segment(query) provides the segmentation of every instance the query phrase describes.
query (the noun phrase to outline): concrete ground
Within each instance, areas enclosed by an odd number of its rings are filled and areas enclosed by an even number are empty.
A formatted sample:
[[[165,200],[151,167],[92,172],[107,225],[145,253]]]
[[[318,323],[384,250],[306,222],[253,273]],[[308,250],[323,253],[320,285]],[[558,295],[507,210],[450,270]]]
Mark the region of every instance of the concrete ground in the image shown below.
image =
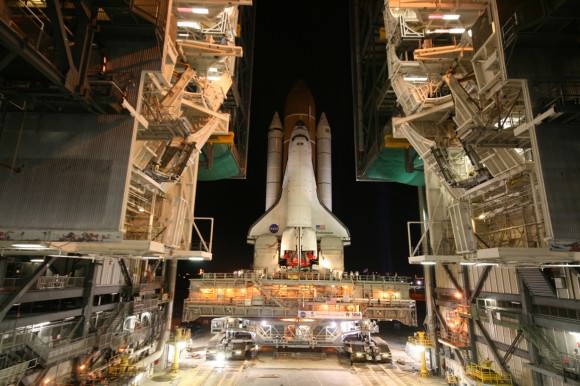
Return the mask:
[[[141,384],[147,386],[198,386],[308,386],[312,385],[329,386],[360,386],[383,385],[409,386],[420,385],[447,385],[443,377],[422,378],[418,374],[419,363],[405,352],[406,338],[408,331],[393,331],[389,329],[379,335],[389,344],[393,360],[392,364],[356,363],[352,366],[346,354],[328,351],[325,358],[314,356],[306,358],[300,357],[273,358],[272,352],[260,352],[255,359],[242,361],[221,361],[205,359],[205,343],[209,338],[208,331],[203,331],[193,337],[194,350],[182,353],[179,370],[176,375],[169,372],[155,374]]]

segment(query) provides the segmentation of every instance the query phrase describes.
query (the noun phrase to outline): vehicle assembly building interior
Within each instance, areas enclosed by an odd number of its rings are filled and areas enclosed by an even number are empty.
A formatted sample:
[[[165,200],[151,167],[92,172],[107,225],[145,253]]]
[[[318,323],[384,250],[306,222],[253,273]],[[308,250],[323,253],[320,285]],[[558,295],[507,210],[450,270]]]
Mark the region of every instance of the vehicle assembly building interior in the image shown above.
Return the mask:
[[[269,129],[265,212],[248,230],[247,241],[254,246],[254,266],[235,272],[205,273],[190,281],[181,321],[210,320],[212,337],[206,349],[207,359],[253,359],[260,350],[343,350],[355,362],[392,363],[389,347],[377,336],[380,322],[395,321],[425,329],[410,341],[429,352],[430,373],[451,385],[580,385],[580,3],[575,0],[348,0],[352,72],[356,179],[361,182],[394,182],[418,187],[420,212],[406,227],[409,262],[423,268],[427,318],[419,319],[411,291],[416,284],[400,276],[345,272],[343,249],[351,243],[349,229],[332,213],[332,175],[342,171],[331,171],[331,118],[318,113],[307,85],[298,82],[290,92],[285,111],[275,112]],[[157,371],[178,366],[180,342],[190,335],[172,323],[178,260],[211,261],[213,237],[200,231],[214,220],[196,215],[197,182],[246,178],[256,17],[253,0],[73,0],[8,0],[0,2],[0,385],[45,385],[142,384]],[[423,354],[420,374],[426,378]]]
[[[391,1],[357,2],[353,13],[355,65],[355,118],[357,134],[357,177],[361,180],[396,181],[420,185],[421,219],[409,225],[409,263],[424,266],[427,306],[426,329],[436,344],[438,366],[460,383],[474,384],[472,364],[490,359],[493,370],[520,385],[547,385],[576,384],[578,378],[579,286],[580,234],[578,166],[580,161],[578,62],[579,58],[580,6],[577,1]]]

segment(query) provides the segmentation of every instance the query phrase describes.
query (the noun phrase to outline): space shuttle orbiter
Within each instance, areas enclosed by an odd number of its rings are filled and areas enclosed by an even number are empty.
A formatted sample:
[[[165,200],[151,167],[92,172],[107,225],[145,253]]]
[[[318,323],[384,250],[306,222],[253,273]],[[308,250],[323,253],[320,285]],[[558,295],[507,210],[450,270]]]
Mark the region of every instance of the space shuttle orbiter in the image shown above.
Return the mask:
[[[287,98],[283,126],[277,113],[274,114],[268,133],[268,150],[266,192],[266,213],[251,226],[247,238],[249,243],[255,245],[254,258],[254,268],[274,272],[280,269],[295,270],[344,271],[344,246],[350,245],[350,237],[348,229],[332,214],[331,143],[331,131],[324,113],[316,126],[314,100],[308,88],[301,80],[294,85]],[[317,172],[315,177],[315,164]]]

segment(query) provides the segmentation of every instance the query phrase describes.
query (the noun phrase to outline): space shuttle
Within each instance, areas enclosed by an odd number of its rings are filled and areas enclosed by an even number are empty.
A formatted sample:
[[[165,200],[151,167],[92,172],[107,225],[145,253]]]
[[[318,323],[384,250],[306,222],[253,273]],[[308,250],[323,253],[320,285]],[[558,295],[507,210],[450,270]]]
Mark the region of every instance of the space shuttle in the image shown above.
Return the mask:
[[[314,100],[310,91],[304,82],[298,81],[293,86],[286,100],[283,122],[275,112],[268,131],[268,146],[265,213],[251,226],[247,238],[248,244],[254,244],[254,269],[275,272],[280,270],[302,271],[342,272],[344,268],[344,246],[350,245],[350,235],[347,228],[332,212],[331,139],[331,130],[324,113],[316,120]]]

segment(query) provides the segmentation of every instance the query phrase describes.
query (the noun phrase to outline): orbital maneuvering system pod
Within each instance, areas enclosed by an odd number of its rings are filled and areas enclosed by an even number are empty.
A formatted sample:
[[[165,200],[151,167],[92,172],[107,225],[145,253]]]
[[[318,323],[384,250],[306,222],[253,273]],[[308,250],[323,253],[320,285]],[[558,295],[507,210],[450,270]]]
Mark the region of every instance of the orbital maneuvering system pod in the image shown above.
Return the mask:
[[[287,97],[282,125],[277,112],[273,117],[268,133],[268,148],[266,194],[266,213],[251,226],[247,237],[248,243],[255,245],[254,256],[254,269],[259,269],[269,272],[275,272],[281,269],[289,271],[309,271],[342,272],[344,268],[344,246],[350,245],[350,237],[348,229],[332,214],[331,141],[331,129],[323,112],[316,126],[316,120],[314,100],[308,88],[302,81],[297,81]]]

